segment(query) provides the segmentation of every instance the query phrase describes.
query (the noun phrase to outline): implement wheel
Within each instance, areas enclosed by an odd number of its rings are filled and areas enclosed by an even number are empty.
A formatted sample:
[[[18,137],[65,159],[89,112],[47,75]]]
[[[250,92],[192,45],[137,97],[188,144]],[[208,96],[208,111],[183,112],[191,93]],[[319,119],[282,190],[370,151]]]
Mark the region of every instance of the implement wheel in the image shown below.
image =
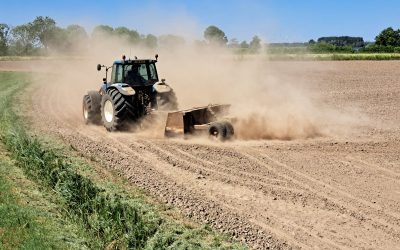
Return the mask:
[[[219,122],[214,122],[212,123],[211,123],[208,130],[209,136],[211,139],[218,140],[222,141],[226,139],[226,136],[227,132],[226,127],[223,123]]]

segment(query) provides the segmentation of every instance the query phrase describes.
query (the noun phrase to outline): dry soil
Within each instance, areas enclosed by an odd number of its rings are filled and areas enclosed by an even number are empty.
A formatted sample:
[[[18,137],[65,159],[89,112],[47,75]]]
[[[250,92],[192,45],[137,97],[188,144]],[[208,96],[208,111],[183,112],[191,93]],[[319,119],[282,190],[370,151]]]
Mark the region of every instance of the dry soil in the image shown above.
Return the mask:
[[[187,139],[167,139],[148,136],[144,133],[125,132],[109,133],[102,126],[84,125],[81,113],[81,99],[88,85],[80,85],[72,70],[70,81],[58,81],[57,74],[39,76],[29,90],[32,95],[28,111],[36,127],[45,132],[58,136],[88,157],[97,158],[106,168],[115,169],[133,184],[142,188],[161,200],[178,208],[186,215],[202,223],[208,223],[215,229],[226,232],[256,248],[379,249],[400,249],[400,61],[352,61],[348,62],[272,62],[267,64],[281,74],[281,80],[298,79],[302,89],[308,90],[312,100],[325,110],[333,110],[330,132],[306,139],[278,140],[247,140],[237,139],[223,144],[197,138]],[[26,70],[33,63],[0,62],[0,68],[8,70]]]

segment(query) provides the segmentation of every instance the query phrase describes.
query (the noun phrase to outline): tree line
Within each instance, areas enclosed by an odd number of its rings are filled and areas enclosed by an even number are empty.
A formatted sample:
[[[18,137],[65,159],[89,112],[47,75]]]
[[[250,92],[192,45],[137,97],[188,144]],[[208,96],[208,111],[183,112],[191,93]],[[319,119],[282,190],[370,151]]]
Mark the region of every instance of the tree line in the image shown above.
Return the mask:
[[[58,26],[55,20],[49,17],[38,16],[31,22],[13,27],[4,23],[0,23],[0,56],[13,55],[21,56],[38,55],[45,55],[51,52],[57,52],[69,54],[78,53],[88,48],[93,42],[100,41],[105,38],[116,38],[120,39],[128,44],[144,46],[153,49],[159,47],[171,48],[180,46],[186,43],[185,39],[179,36],[170,34],[158,36],[151,34],[141,34],[137,31],[124,27],[118,27],[114,28],[107,25],[97,25],[89,35],[83,26],[75,24],[62,28]],[[247,49],[253,52],[258,52],[261,48],[261,40],[256,36],[248,44],[246,40],[240,43],[235,39],[231,39],[230,43],[222,30],[215,26],[211,25],[204,32],[204,39],[195,43],[200,46],[209,46],[207,45]]]
[[[38,16],[31,22],[13,27],[4,23],[0,23],[0,56],[11,55],[23,56],[26,55],[45,55],[49,52],[58,52],[68,54],[78,53],[87,49],[97,41],[102,41],[104,37],[111,38],[117,38],[131,45],[138,45],[153,49],[162,47],[171,48],[178,47],[186,43],[185,39],[179,36],[170,34],[158,36],[151,34],[142,34],[135,30],[130,29],[126,27],[118,27],[114,28],[107,25],[97,25],[90,34],[81,26],[76,24],[70,25],[65,28],[59,27],[54,19],[48,17]],[[343,52],[347,53],[362,52],[371,52],[375,53],[384,52],[395,52],[400,53],[400,29],[395,30],[391,27],[385,29],[376,36],[375,41],[370,43],[364,42],[362,37],[341,36],[321,37],[316,40],[311,39],[309,42],[299,46],[299,43],[288,44],[278,43],[269,45],[268,51],[276,51],[292,53],[298,51],[305,51],[317,53],[328,53]],[[245,41],[239,42],[236,38],[228,39],[224,31],[216,26],[212,25],[206,28],[203,34],[204,40],[199,40],[195,41],[198,46],[216,46],[229,48],[248,53],[259,53],[263,48],[263,44],[261,40],[258,36],[254,36],[250,42]]]
[[[151,34],[144,35],[135,30],[131,30],[125,27],[120,27],[114,28],[107,25],[100,25],[95,27],[90,35],[86,31],[82,26],[76,24],[67,26],[66,28],[62,28],[57,25],[55,20],[49,17],[38,16],[31,22],[13,27],[6,24],[0,24],[0,55],[44,55],[51,51],[66,53],[70,53],[79,52],[89,47],[91,42],[100,41],[105,38],[118,38],[124,40],[128,43],[134,45],[142,45],[151,48],[157,47],[158,43],[163,45],[184,43],[183,38],[172,35],[165,35],[158,37]]]
[[[204,32],[204,37],[209,44],[212,44],[221,46],[225,46],[229,48],[240,49],[245,49],[249,51],[247,52],[253,53],[251,52],[255,53],[259,52],[262,48],[262,43],[261,39],[257,36],[255,35],[249,43],[245,40],[240,43],[239,42],[236,38],[232,38],[228,44],[228,39],[224,32],[219,28],[215,26],[211,25],[213,26],[208,26]]]
[[[380,32],[375,38],[375,42],[364,42],[363,38],[359,37],[342,36],[340,37],[324,37],[318,38],[317,42],[313,40],[308,41],[308,49],[313,52],[348,52],[353,53],[353,52],[376,53],[400,53],[400,29],[395,30],[391,27],[388,27]]]

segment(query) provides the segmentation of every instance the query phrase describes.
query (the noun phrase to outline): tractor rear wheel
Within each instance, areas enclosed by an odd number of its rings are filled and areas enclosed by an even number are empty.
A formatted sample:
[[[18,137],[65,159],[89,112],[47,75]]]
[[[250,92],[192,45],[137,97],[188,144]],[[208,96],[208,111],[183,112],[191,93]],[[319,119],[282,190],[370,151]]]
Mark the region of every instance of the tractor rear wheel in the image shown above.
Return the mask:
[[[108,131],[114,131],[122,128],[124,124],[129,117],[129,114],[132,113],[132,105],[126,101],[125,97],[116,89],[109,89],[103,96],[101,102],[101,115],[103,124]]]
[[[100,108],[101,104],[101,95],[96,91],[89,91],[87,95],[84,95],[83,100],[82,106],[83,110],[83,117],[86,124],[99,124],[101,120]]]

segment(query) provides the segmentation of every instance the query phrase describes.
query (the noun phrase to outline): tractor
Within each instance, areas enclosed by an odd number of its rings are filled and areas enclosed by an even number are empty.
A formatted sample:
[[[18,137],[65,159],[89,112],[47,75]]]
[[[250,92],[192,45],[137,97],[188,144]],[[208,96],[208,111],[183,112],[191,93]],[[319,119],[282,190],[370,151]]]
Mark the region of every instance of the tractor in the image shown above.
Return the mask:
[[[103,83],[99,91],[89,91],[83,98],[83,117],[86,124],[103,124],[108,131],[122,130],[130,122],[137,122],[148,114],[167,113],[167,117],[165,129],[165,136],[171,136],[191,134],[200,131],[207,131],[210,137],[222,140],[228,139],[232,137],[234,133],[233,127],[230,121],[221,117],[227,113],[229,105],[212,105],[179,111],[178,108],[177,98],[172,88],[166,83],[164,78],[159,81],[156,66],[158,59],[158,55],[153,59],[127,59],[124,55],[121,60],[115,61],[112,66],[107,66],[99,64],[96,66],[98,71],[105,67],[105,78],[103,78]],[[111,68],[111,78],[108,83],[108,72]]]
[[[108,67],[107,66],[98,64],[96,69],[99,71],[105,67],[106,75],[103,79],[103,83],[99,91],[89,91],[83,98],[83,116],[86,123],[98,124],[102,123],[108,131],[113,131],[122,129],[127,121],[136,121],[148,114],[153,110],[177,110],[178,107],[176,95],[170,86],[166,84],[164,79],[159,82],[156,66],[158,55],[155,60],[150,59],[142,60],[136,59],[127,61],[124,55],[121,60],[115,61],[112,66]],[[112,67],[111,78],[107,83],[107,74]]]

